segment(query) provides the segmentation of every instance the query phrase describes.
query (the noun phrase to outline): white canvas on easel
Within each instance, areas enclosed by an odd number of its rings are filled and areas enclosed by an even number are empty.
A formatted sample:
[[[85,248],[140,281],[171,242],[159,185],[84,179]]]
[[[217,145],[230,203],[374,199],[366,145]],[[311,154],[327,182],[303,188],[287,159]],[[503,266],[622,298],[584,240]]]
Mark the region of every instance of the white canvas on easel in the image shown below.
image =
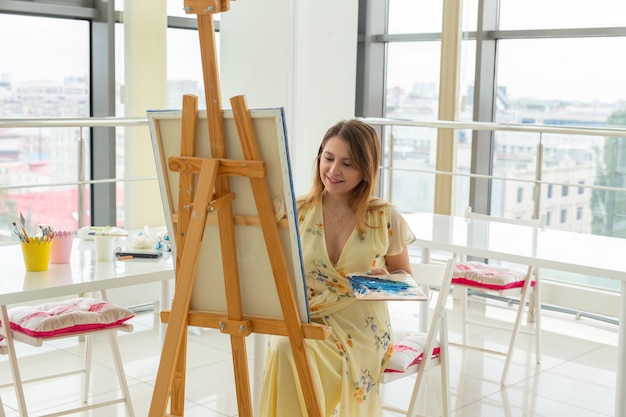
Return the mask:
[[[279,227],[281,240],[293,286],[302,323],[309,322],[307,299],[303,274],[289,157],[282,109],[254,109],[250,111],[262,156],[267,168],[267,181],[278,210],[284,209],[286,227]],[[237,226],[235,228],[244,314],[248,315],[283,318],[261,227]],[[148,117],[159,176],[164,179],[159,181],[168,230],[173,231],[172,216],[178,209],[179,173],[167,169],[168,158],[180,155],[181,127],[182,111],[148,111]],[[226,312],[226,302],[218,226],[208,221],[206,226],[189,309],[219,312]],[[233,204],[234,216],[244,218],[252,218],[258,215],[249,179],[244,177],[230,177],[231,191],[236,194]],[[228,159],[244,160],[232,111],[223,110]],[[199,111],[196,157],[211,158],[205,111]],[[172,238],[173,251],[177,250]]]

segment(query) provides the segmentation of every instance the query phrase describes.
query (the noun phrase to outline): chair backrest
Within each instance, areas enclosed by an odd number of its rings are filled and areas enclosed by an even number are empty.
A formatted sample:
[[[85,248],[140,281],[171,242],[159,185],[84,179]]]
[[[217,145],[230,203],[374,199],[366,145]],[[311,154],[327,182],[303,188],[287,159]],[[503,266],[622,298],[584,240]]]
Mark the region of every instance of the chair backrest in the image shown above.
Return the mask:
[[[433,340],[427,340],[426,344],[432,343],[431,348],[434,344],[439,330],[440,323],[440,319],[445,313],[445,305],[450,289],[452,276],[457,262],[454,258],[449,258],[445,264],[411,264],[413,276],[416,282],[421,285],[431,287],[439,287],[439,292],[437,300],[433,310],[433,317],[429,320],[428,334],[428,338]],[[429,352],[425,348],[424,352]]]
[[[545,214],[540,216],[538,219],[522,219],[514,218],[500,217],[478,213],[473,212],[471,207],[469,206],[465,209],[464,217],[468,222],[472,220],[481,220],[495,222],[514,224],[522,225],[526,225],[538,228],[538,229],[545,230],[546,223],[546,219]]]
[[[446,268],[447,264],[436,264],[413,263],[411,264],[413,279],[420,285],[431,287],[440,287],[442,284],[445,277]]]

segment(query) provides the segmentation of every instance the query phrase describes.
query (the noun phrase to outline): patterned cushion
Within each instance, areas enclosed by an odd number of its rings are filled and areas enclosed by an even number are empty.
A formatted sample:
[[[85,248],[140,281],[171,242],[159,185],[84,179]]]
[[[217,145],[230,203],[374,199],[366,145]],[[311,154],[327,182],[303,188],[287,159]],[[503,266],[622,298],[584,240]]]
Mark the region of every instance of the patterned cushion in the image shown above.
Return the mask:
[[[403,335],[398,342],[394,343],[393,351],[390,360],[386,367],[385,372],[405,372],[408,368],[421,362],[423,355],[424,346],[426,342],[427,334],[425,333],[409,332]],[[440,349],[437,345],[433,350],[433,357],[437,357],[440,353]]]
[[[505,267],[494,266],[479,262],[466,262],[462,263],[457,263],[452,279],[452,284],[463,285],[498,290],[522,287],[526,276],[525,272]],[[535,285],[533,280],[530,285]]]
[[[22,332],[31,336],[42,338],[115,326],[120,325],[134,316],[133,312],[125,308],[99,299],[82,297],[60,302],[55,302],[32,306],[21,306],[12,308],[8,311],[11,330]]]

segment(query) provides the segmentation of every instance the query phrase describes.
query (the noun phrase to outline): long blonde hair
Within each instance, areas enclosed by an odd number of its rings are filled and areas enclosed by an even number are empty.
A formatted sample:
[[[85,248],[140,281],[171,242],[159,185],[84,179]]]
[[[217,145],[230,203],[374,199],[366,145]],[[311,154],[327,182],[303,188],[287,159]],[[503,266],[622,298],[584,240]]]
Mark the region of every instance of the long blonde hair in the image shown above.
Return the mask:
[[[339,137],[349,145],[351,162],[363,175],[361,182],[352,190],[348,203],[356,217],[356,227],[360,235],[364,234],[367,228],[366,215],[368,211],[373,211],[390,203],[374,196],[374,191],[378,177],[381,154],[381,147],[377,131],[369,125],[356,119],[339,121],[326,132],[319,147],[316,159],[314,179],[310,192],[306,195],[298,199],[297,204],[298,209],[307,209],[314,205],[322,203],[325,188],[319,174],[321,155],[328,140],[334,137]]]

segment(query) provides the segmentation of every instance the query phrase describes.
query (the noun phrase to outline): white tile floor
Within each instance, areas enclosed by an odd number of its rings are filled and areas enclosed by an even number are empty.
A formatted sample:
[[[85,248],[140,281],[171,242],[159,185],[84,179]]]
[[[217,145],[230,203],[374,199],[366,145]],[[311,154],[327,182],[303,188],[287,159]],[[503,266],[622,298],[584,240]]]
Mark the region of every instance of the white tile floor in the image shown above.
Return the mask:
[[[535,365],[532,338],[524,333],[520,336],[506,388],[502,388],[499,383],[504,357],[450,346],[450,375],[452,416],[457,417],[532,417],[547,416],[590,417],[613,416],[614,410],[617,326],[587,319],[575,320],[572,316],[543,311],[543,357],[541,365]],[[228,338],[211,329],[190,333],[185,416],[189,417],[204,416],[213,417],[236,416],[237,412]],[[119,341],[129,383],[136,417],[147,417],[159,361],[160,341],[159,327],[152,313],[142,313],[132,320],[136,330],[131,334],[119,334]],[[19,355],[24,377],[47,370],[68,368],[80,360],[80,348],[68,338],[49,347],[35,348],[19,345]],[[56,383],[38,383],[27,386],[26,395],[32,415],[48,413],[61,406],[80,404],[80,377],[73,376]],[[117,393],[115,376],[106,342],[93,353],[96,363],[93,386],[99,398],[109,398]],[[413,378],[407,378],[386,386],[385,400],[402,406],[411,392]],[[440,374],[431,371],[425,393],[427,415],[437,416],[441,414],[437,385]],[[474,328],[473,342],[500,349],[504,347],[505,335],[503,331]],[[7,417],[19,416],[13,390],[11,386],[0,389]],[[397,325],[406,325],[407,318],[413,320],[409,304],[394,304],[391,309]],[[128,415],[121,404],[79,415],[111,417]],[[450,341],[460,340],[458,314],[450,298]],[[514,307],[508,307],[488,301],[485,315],[510,316]],[[0,383],[10,383],[10,371],[5,357],[0,357]],[[474,311],[484,303],[474,300]],[[386,413],[384,417],[393,417],[394,413]]]

